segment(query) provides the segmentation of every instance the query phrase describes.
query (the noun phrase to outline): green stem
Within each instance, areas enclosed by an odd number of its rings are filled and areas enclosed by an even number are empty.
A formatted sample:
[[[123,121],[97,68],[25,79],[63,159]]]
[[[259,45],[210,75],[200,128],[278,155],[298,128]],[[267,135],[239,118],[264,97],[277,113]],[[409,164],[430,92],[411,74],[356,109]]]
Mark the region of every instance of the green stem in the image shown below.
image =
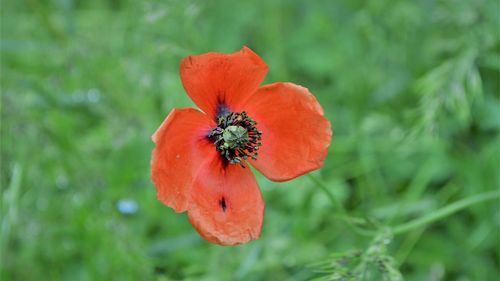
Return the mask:
[[[340,202],[326,186],[324,183],[316,178],[311,174],[307,174],[308,177],[325,193],[334,206],[338,209],[343,213],[345,213],[345,209],[343,207],[340,203]]]
[[[361,235],[366,236],[373,236],[373,232],[368,230],[363,229],[357,226],[352,222],[356,221],[360,222],[360,219],[349,216],[341,203],[322,181],[318,179],[311,174],[307,174],[308,177],[325,193],[331,202],[337,209],[341,215],[339,217],[346,221],[349,226],[352,230]]]
[[[466,198],[453,203],[427,215],[397,226],[391,227],[391,232],[395,235],[399,234],[427,225],[444,218],[452,214],[475,204],[495,199],[500,198],[500,191],[491,191]],[[376,234],[376,232],[357,227],[353,222],[355,219],[350,217],[340,202],[322,181],[318,179],[311,174],[306,174],[327,196],[332,203],[341,214],[341,218],[343,218],[353,230],[359,234],[366,236],[372,236]]]
[[[500,198],[500,191],[493,191],[480,194],[467,198],[460,200],[429,214],[422,217],[394,227],[392,227],[392,232],[394,235],[403,233],[416,228],[421,227],[441,219],[450,215],[456,212],[478,203],[499,198]]]

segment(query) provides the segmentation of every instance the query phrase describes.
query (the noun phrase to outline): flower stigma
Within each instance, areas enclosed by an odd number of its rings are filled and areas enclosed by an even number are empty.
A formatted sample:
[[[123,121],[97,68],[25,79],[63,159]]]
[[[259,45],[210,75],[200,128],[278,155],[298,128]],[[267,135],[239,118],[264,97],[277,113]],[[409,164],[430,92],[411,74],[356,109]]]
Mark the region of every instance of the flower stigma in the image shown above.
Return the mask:
[[[222,111],[217,118],[217,127],[211,130],[208,137],[214,144],[217,150],[230,164],[239,164],[245,169],[244,159],[246,161],[249,157],[256,161],[258,154],[257,152],[262,143],[260,142],[262,133],[257,130],[255,121],[248,116],[246,112],[234,112]]]

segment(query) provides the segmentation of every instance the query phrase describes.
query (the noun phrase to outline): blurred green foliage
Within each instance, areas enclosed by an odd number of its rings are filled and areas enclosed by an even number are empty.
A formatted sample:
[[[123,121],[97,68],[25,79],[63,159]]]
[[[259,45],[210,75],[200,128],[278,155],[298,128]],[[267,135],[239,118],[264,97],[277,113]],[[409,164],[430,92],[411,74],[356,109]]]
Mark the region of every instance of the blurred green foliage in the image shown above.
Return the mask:
[[[307,280],[313,278],[336,280],[345,273],[367,280],[479,280],[496,280],[499,275],[499,200],[480,201],[447,213],[437,211],[459,200],[500,188],[500,6],[496,0],[341,1],[213,1],[149,0],[143,1],[1,0],[1,177],[0,280]],[[194,106],[185,94],[177,71],[182,57],[211,51],[234,52],[246,45],[252,48],[268,63],[270,70],[265,82],[290,81],[306,86],[318,97],[334,127],[334,137],[324,169],[311,175],[281,185],[258,177],[268,207],[261,239],[239,247],[222,247],[204,242],[189,224],[185,214],[176,214],[156,200],[155,190],[149,178],[150,137],[172,108]],[[426,216],[440,217],[405,229],[393,227]],[[119,211],[123,203],[137,204],[137,210]]]

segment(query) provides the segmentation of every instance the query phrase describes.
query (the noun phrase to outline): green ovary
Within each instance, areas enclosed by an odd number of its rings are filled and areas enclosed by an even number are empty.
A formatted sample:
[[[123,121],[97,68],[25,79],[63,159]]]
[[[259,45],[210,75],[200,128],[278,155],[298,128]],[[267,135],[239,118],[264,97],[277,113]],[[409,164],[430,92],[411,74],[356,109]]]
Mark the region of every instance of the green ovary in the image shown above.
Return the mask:
[[[246,129],[240,126],[228,126],[224,131],[222,135],[226,147],[233,149],[243,148],[248,141],[248,134]]]

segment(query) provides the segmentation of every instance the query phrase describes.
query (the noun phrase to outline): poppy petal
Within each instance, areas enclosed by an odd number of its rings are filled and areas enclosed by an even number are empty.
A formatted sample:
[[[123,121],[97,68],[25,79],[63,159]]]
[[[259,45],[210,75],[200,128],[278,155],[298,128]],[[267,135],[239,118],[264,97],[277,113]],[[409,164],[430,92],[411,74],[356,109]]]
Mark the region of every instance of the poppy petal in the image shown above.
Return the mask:
[[[156,145],[152,155],[152,167],[151,172],[152,179],[157,189],[157,195],[158,199],[178,212],[182,212],[187,209],[189,190],[196,173],[200,167],[210,155],[218,155],[212,143],[206,139],[207,131],[216,126],[206,115],[197,110],[188,108],[189,109],[173,109],[152,137]]]
[[[234,110],[240,107],[258,88],[268,71],[268,67],[262,59],[249,48],[243,47],[240,51],[230,54],[217,53],[213,52],[195,56],[189,56],[182,60],[180,68],[180,76],[184,87],[187,93],[197,106],[210,116],[213,117],[221,110]]]
[[[274,181],[286,181],[322,167],[324,160],[327,155],[332,135],[330,122],[324,117],[323,110],[317,100],[306,88],[290,83],[275,83],[261,87],[245,106],[248,115],[257,122],[257,127],[262,133],[262,145],[259,149],[257,160],[250,160],[250,163],[268,178]]]
[[[243,168],[238,165],[223,163],[220,156],[216,156],[201,168],[193,184],[188,211],[189,220],[202,237],[211,242],[222,245],[231,245],[242,244],[258,238],[262,227],[265,205],[259,188],[254,176],[249,168]]]

